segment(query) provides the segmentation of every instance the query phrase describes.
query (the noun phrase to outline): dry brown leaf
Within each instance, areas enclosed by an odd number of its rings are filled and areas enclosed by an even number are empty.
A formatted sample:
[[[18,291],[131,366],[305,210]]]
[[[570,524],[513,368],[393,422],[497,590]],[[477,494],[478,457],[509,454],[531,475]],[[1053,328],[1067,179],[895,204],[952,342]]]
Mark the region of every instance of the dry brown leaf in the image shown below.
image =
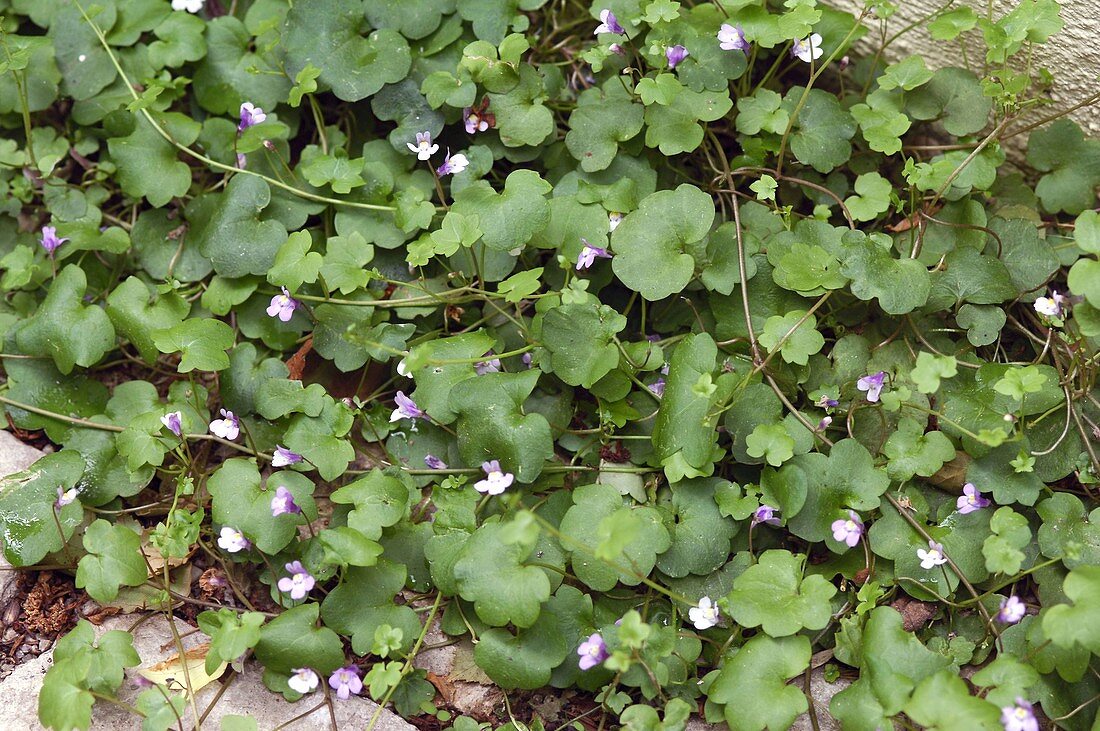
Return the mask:
[[[138,673],[145,678],[170,690],[187,693],[189,680],[191,693],[195,693],[219,678],[227,668],[227,663],[223,662],[216,667],[213,673],[206,673],[205,664],[210,647],[210,643],[203,643],[186,651],[182,662],[178,653],[148,668],[139,668]]]

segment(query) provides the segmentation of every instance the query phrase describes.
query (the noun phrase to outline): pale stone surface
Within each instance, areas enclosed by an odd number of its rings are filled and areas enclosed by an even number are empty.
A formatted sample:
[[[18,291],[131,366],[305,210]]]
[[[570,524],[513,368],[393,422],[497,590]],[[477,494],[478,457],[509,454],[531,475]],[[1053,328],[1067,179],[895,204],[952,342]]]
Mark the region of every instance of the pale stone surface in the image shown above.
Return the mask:
[[[24,470],[46,453],[24,444],[7,431],[0,431],[0,478]],[[0,611],[7,605],[8,601],[14,596],[17,574],[0,551]]]
[[[1059,0],[1064,29],[1044,44],[1037,46],[1033,58],[1032,69],[1047,68],[1055,75],[1055,83],[1050,93],[1055,106],[1043,108],[1024,120],[1031,121],[1069,107],[1085,99],[1097,91],[1095,79],[1100,69],[1100,45],[1094,41],[1100,33],[1100,17],[1095,0]],[[978,30],[974,30],[952,42],[935,41],[928,35],[926,17],[945,4],[940,0],[906,0],[896,3],[898,9],[889,20],[888,33],[893,33],[911,24],[917,24],[888,47],[885,54],[888,60],[895,61],[919,53],[935,68],[946,66],[966,66],[962,49],[964,45],[972,69],[981,76],[984,53]],[[1100,134],[1100,120],[1094,106],[1078,109],[1069,116],[1092,134]],[[856,45],[859,51],[874,50],[878,42],[877,21],[866,21],[872,30]],[[828,0],[829,5],[857,14],[866,3],[862,0]],[[1018,0],[993,0],[994,18],[999,18],[1018,5]],[[970,5],[982,18],[987,14],[987,0],[965,0],[953,6]],[[1027,137],[1026,133],[1013,140],[1013,145],[1025,145]]]
[[[324,698],[320,691],[292,705],[262,685],[261,670],[250,662],[242,675],[236,677],[202,722],[202,728],[211,731],[221,728],[221,719],[227,715],[243,715],[255,718],[261,731],[268,731],[317,705]],[[37,720],[37,701],[43,678],[53,663],[51,651],[17,668],[0,686],[0,698],[5,699],[3,727],[4,731],[43,731]],[[157,614],[134,630],[134,644],[144,666],[152,665],[176,653],[175,645],[165,616]],[[333,700],[338,730],[365,729],[378,706],[367,698],[354,697],[346,701]],[[117,707],[102,702],[95,704],[92,729],[107,731],[128,731],[140,727],[138,719]],[[332,728],[328,710],[322,705],[318,710],[288,726],[294,731],[327,730]],[[376,731],[414,731],[414,727],[390,711],[383,711],[375,727]],[[97,636],[109,630],[128,630],[139,619],[139,615],[124,615],[109,619],[96,629]],[[190,648],[210,639],[181,620],[175,619],[177,630],[183,636],[184,648]],[[200,714],[206,711],[223,685],[216,681],[196,694],[196,704]],[[129,703],[141,692],[131,685],[131,670],[118,696]],[[189,707],[184,715],[185,729],[195,728]]]

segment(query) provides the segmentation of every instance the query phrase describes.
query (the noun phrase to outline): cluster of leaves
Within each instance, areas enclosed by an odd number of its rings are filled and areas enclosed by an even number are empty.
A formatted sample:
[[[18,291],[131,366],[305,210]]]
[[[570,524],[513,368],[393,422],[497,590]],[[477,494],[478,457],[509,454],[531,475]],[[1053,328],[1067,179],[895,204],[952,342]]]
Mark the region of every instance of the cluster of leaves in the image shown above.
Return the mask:
[[[1032,49],[1062,28],[1055,0],[1024,0],[1004,16],[950,8],[925,19],[933,38],[966,46],[963,66],[931,70],[920,56],[855,58],[850,45],[872,31],[887,39],[899,26],[887,1],[850,15],[807,0],[608,0],[591,4],[514,0],[255,0],[176,11],[167,0],[10,1],[0,24],[0,287],[1,405],[15,428],[43,432],[58,450],[0,485],[0,536],[13,565],[66,564],[96,602],[169,611],[192,600],[192,567],[210,568],[229,585],[198,623],[212,637],[206,670],[253,655],[270,689],[298,701],[294,673],[358,666],[371,696],[407,715],[434,711],[434,689],[410,662],[433,622],[463,642],[479,669],[504,690],[579,687],[627,729],[679,731],[694,710],[737,731],[787,728],[810,705],[800,679],[823,656],[826,676],[855,678],[827,708],[848,729],[889,728],[896,720],[942,730],[999,729],[1002,708],[1041,709],[1060,729],[1091,729],[1100,688],[1100,513],[1096,512],[1100,306],[1100,145],[1065,118],[1019,119],[1041,102],[1050,74],[1031,68]],[[40,703],[42,722],[55,729],[88,728],[94,699],[114,697],[137,658],[125,633],[96,636],[84,623],[59,643]],[[147,729],[165,729],[186,711],[184,693],[147,689],[133,705]],[[468,163],[447,177],[411,152],[425,135]],[[318,587],[296,599],[280,586],[294,562]],[[893,606],[906,597],[926,603],[928,622],[910,628]],[[596,634],[605,657],[582,671],[577,651]],[[482,495],[483,463],[494,461],[505,491]],[[971,483],[993,503],[960,511],[963,483]],[[224,408],[240,423],[232,439],[208,431]],[[703,596],[717,601],[718,623],[688,619]],[[1022,622],[997,617],[1009,596],[1028,605]],[[1026,159],[1009,160],[1001,141],[1026,141]],[[609,9],[624,32],[592,34]],[[746,48],[722,49],[718,35],[737,29]],[[237,117],[245,102],[267,112],[255,125]],[[416,405],[390,417],[397,390]],[[854,545],[834,524],[863,526]],[[923,567],[930,541],[943,562]]]

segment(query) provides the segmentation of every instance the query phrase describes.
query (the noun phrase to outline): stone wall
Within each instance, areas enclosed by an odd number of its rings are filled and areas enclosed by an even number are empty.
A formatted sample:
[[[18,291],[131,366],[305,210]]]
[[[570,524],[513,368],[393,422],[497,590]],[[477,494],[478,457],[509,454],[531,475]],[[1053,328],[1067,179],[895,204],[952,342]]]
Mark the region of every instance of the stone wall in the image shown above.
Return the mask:
[[[1080,102],[1100,89],[1100,0],[1060,0],[1062,18],[1065,25],[1062,31],[1037,48],[1033,58],[1033,67],[1046,67],[1054,74],[1055,82],[1050,94],[1056,105],[1039,110],[1038,114],[1045,116]],[[919,24],[888,47],[886,55],[890,61],[919,53],[934,67],[955,65],[964,66],[961,44],[965,44],[966,56],[979,73],[984,57],[980,31],[974,30],[952,42],[933,41],[921,21],[943,5],[945,0],[897,0],[898,10],[889,20],[888,34],[915,22]],[[1100,136],[1100,117],[1095,105],[1075,110],[1070,116],[1093,135]],[[863,0],[825,0],[832,6],[857,14],[864,5]],[[1017,0],[994,0],[994,18],[1000,17],[1018,4]],[[987,0],[959,0],[953,7],[969,4],[982,16],[986,12]],[[878,32],[871,32],[856,46],[860,51],[877,47]],[[876,21],[870,20],[869,27],[877,27]]]

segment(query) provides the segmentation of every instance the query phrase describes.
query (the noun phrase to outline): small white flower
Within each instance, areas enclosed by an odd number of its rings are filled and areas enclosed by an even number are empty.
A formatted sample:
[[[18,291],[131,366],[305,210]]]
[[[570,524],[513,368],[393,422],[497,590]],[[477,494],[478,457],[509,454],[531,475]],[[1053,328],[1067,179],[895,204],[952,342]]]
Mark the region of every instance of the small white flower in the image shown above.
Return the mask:
[[[493,460],[482,463],[482,468],[486,475],[485,479],[476,482],[474,486],[476,491],[492,495],[498,495],[504,492],[504,490],[513,484],[514,479],[514,475],[503,471],[498,460]]]
[[[250,541],[238,530],[229,526],[223,526],[220,532],[220,535],[217,541],[219,547],[230,553],[234,553],[248,549],[251,545]]]
[[[293,690],[304,695],[316,690],[319,684],[319,678],[316,672],[309,668],[297,668],[292,670],[292,674],[288,680],[288,686]]]
[[[705,630],[717,625],[720,617],[718,607],[712,601],[709,596],[704,596],[699,601],[697,605],[689,609],[689,619],[697,630]]]
[[[172,0],[171,5],[173,10],[180,11],[185,11],[192,14],[200,12],[203,8],[205,0]]]
[[[416,144],[411,143],[407,143],[407,147],[415,154],[419,160],[426,161],[439,150],[439,144],[432,144],[432,137],[430,131],[416,132]]]
[[[1048,318],[1061,318],[1064,313],[1064,306],[1065,296],[1059,293],[1055,290],[1051,290],[1051,297],[1040,297],[1034,302],[1033,306],[1036,312]]]
[[[823,54],[823,49],[821,48],[822,38],[820,34],[814,33],[807,38],[795,41],[791,50],[791,54],[804,62],[809,63],[820,58]]]
[[[619,225],[623,219],[623,214],[619,212],[609,212],[609,231],[613,233]]]
[[[933,541],[929,541],[929,550],[918,549],[917,554],[921,561],[921,568],[928,570],[946,563],[947,559],[943,552],[943,546]]]
[[[212,420],[209,425],[210,432],[216,436],[231,441],[235,440],[239,435],[239,419],[232,411],[228,411],[224,409],[220,409],[221,419]]]

